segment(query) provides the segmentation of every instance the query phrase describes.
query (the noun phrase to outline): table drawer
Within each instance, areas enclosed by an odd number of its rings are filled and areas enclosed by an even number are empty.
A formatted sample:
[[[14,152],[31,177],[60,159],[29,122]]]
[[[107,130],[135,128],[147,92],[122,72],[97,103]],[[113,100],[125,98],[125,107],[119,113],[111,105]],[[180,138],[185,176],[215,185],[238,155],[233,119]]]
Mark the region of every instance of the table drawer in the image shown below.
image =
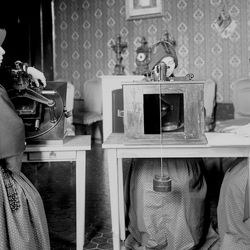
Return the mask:
[[[42,152],[30,152],[26,153],[27,155],[27,160],[30,161],[58,161],[75,160],[76,156],[76,151],[59,151],[61,152],[53,151],[44,151]]]

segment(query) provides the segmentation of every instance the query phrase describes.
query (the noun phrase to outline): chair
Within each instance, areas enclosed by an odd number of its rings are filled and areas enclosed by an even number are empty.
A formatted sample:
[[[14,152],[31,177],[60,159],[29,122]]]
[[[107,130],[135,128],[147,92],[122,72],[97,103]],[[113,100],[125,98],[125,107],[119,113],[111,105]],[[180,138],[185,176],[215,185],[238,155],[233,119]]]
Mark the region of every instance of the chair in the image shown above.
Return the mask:
[[[243,78],[233,82],[233,95],[234,113],[234,117],[235,119],[244,118],[250,118],[250,108],[249,110],[250,104],[250,78]]]
[[[102,131],[102,122],[103,118],[102,113],[102,94],[101,79],[91,79],[84,82],[83,93],[83,99],[75,99],[74,105],[73,116],[73,123],[76,127],[78,125],[83,126],[85,134],[89,134],[92,135],[92,138],[97,138],[97,134],[99,131],[101,142],[103,138]]]
[[[216,125],[216,131],[218,132],[222,131],[226,128],[232,126],[241,126],[250,123],[250,112],[249,108],[250,104],[250,78],[242,78],[240,79],[235,81],[232,85],[233,92],[232,99],[233,104],[234,108],[234,119],[224,120],[226,121],[218,122]]]

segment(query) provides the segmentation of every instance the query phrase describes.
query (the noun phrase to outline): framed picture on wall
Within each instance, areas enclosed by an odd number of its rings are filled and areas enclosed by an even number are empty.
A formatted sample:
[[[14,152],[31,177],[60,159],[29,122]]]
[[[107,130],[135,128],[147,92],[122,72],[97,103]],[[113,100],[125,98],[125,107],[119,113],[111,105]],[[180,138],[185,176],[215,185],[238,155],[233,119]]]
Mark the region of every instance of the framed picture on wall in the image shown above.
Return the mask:
[[[163,0],[125,0],[126,8],[126,19],[129,20],[146,18],[155,17],[159,17],[163,15]]]

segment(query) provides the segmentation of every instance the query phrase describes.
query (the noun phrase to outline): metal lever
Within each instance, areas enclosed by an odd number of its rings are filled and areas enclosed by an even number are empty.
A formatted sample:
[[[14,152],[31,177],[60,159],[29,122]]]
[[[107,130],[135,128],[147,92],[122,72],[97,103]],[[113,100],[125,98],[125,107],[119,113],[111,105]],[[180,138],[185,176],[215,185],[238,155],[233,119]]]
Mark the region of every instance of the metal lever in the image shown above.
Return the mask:
[[[47,105],[49,108],[50,118],[50,122],[55,123],[57,120],[55,114],[55,101],[48,98],[47,98],[39,93],[29,88],[26,88],[25,91],[21,92],[20,91],[20,96],[25,97],[40,103]]]

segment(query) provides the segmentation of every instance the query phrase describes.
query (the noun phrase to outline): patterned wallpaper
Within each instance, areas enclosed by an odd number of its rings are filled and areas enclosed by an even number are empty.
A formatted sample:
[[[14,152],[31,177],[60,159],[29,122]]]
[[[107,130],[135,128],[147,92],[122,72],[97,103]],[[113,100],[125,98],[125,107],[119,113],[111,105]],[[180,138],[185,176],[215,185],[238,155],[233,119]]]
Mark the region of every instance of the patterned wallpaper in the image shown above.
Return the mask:
[[[118,34],[122,35],[122,40],[128,42],[128,48],[125,52],[123,62],[126,74],[132,74],[135,69],[135,52],[141,38],[145,36],[150,46],[159,40],[167,29],[178,43],[176,48],[179,62],[176,75],[185,75],[192,72],[197,80],[213,79],[217,84],[218,91],[217,96],[217,102],[230,102],[232,97],[231,87],[233,81],[249,75],[250,33],[250,0],[224,0],[228,11],[237,24],[235,32],[227,39],[221,38],[216,32],[213,24],[222,9],[223,0],[164,0],[164,13],[163,17],[152,18],[127,21],[125,17],[125,0],[54,0],[55,12],[55,79],[64,79],[70,81],[75,85],[76,91],[75,96],[79,99],[82,95],[83,85],[86,80],[103,75],[112,75],[115,63],[115,54],[110,46]]]

